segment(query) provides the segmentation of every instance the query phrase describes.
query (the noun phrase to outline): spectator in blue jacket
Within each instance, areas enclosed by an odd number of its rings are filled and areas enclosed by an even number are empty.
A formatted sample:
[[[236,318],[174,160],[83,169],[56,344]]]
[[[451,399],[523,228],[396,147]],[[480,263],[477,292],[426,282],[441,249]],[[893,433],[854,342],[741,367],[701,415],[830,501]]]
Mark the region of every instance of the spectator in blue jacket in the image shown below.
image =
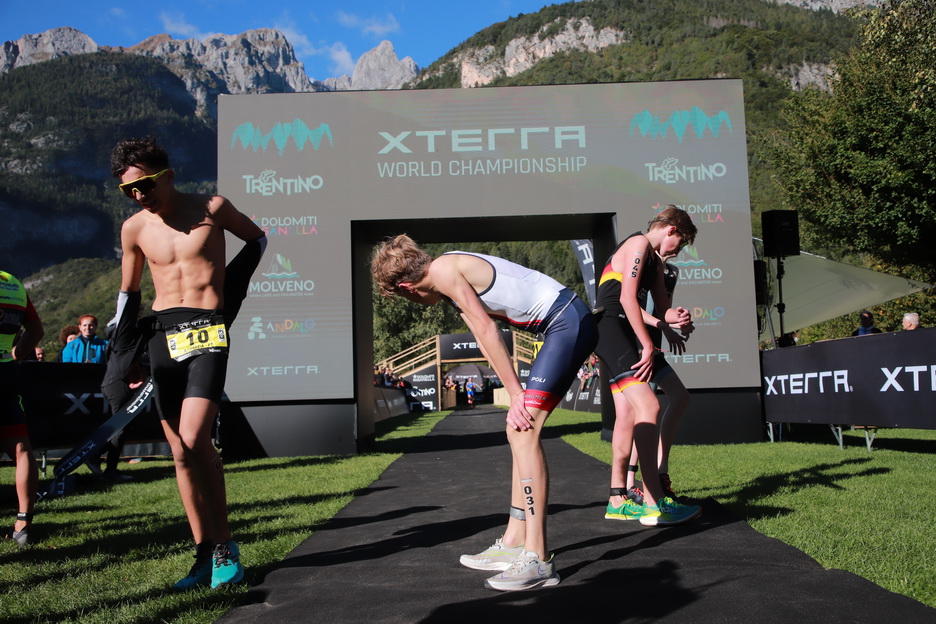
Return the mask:
[[[78,337],[66,344],[62,352],[62,361],[76,363],[102,363],[106,362],[105,350],[107,341],[96,336],[95,334],[98,324],[97,318],[89,313],[78,318],[78,324],[80,333]]]

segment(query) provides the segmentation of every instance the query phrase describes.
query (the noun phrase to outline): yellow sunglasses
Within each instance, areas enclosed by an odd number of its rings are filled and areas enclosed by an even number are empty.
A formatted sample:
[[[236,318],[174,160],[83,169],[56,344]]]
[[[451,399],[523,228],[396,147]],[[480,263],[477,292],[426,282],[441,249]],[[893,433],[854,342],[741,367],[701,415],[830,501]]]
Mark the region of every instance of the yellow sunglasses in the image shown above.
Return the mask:
[[[146,195],[155,187],[157,179],[170,170],[167,168],[157,173],[145,176],[132,181],[120,184],[119,189],[129,198],[134,199],[134,192],[138,192],[142,195]]]

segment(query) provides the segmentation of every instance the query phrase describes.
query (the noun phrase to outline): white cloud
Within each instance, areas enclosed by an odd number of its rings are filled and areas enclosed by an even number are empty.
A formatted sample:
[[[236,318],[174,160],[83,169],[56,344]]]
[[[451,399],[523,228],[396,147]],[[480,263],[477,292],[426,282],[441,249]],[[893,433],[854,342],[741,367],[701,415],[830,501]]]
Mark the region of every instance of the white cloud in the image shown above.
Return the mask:
[[[400,32],[400,27],[399,23],[394,15],[388,12],[384,18],[373,17],[365,18],[358,15],[342,12],[338,12],[337,17],[339,24],[345,27],[358,30],[363,34],[372,36],[376,38],[380,38],[392,33],[396,33]]]
[[[187,22],[183,14],[176,12],[162,12],[159,17],[163,27],[167,33],[175,37],[184,38],[193,38],[198,40],[202,40],[214,34],[200,31],[197,27]]]
[[[288,11],[284,11],[274,23],[275,27],[282,32],[293,47],[297,57],[301,59],[307,59],[312,56],[324,56],[330,59],[331,63],[329,67],[330,76],[339,76],[343,74],[352,75],[355,64],[351,54],[344,43],[338,42],[331,44],[315,44],[300,30]],[[312,76],[320,81],[324,76]]]
[[[316,48],[307,37],[298,28],[295,22],[290,16],[288,12],[284,12],[274,23],[274,27],[282,32],[291,45],[292,45],[297,57],[305,57],[322,53],[322,51]]]
[[[328,47],[327,51],[328,55],[332,62],[331,70],[334,76],[339,76],[343,74],[352,75],[355,65],[351,55],[343,42],[337,42]]]

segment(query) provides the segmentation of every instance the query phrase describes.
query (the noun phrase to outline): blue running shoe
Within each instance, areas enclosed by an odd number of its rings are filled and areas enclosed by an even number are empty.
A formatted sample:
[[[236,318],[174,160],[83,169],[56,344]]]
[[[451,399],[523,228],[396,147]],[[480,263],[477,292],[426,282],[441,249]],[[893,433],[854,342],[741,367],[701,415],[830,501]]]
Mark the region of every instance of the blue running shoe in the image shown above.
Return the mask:
[[[212,575],[212,547],[210,543],[196,545],[195,561],[190,570],[188,575],[174,584],[173,589],[183,591],[202,586],[209,586]]]
[[[239,557],[239,549],[237,544],[233,539],[227,542],[216,546],[212,555],[211,584],[212,589],[216,588],[222,585],[234,584],[242,580],[244,573],[244,568],[240,562]]]

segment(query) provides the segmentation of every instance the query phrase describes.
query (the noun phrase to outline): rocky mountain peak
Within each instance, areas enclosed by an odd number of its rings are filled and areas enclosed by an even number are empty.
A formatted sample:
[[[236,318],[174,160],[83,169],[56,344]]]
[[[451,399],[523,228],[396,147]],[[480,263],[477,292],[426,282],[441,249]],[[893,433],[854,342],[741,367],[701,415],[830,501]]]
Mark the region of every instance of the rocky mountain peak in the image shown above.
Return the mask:
[[[589,17],[574,20],[558,19],[541,27],[538,33],[527,37],[518,37],[510,41],[501,54],[493,45],[463,50],[429,74],[421,76],[420,80],[442,73],[454,65],[458,70],[463,88],[487,85],[500,76],[512,77],[530,68],[537,63],[558,53],[573,50],[586,50],[592,52],[609,46],[623,43],[628,40],[628,35],[621,30],[606,28],[596,32]],[[561,26],[555,34],[547,34]]]
[[[91,38],[76,29],[69,27],[61,27],[48,30],[42,33],[23,35],[20,39],[4,42],[0,56],[0,73],[5,73],[16,68],[64,56],[75,54],[92,53],[98,51],[99,47]]]
[[[410,56],[400,60],[397,55],[391,42],[384,40],[375,48],[363,54],[357,61],[350,84],[351,90],[374,90],[397,89],[417,75],[419,68]]]
[[[114,50],[157,58],[184,81],[187,89],[196,99],[200,113],[215,117],[218,94],[272,93],[307,92],[316,90],[306,73],[303,64],[296,59],[293,48],[282,33],[275,29],[255,29],[236,35],[215,34],[200,41],[195,39],[176,40],[165,34],[155,35],[130,48],[114,48]]]

